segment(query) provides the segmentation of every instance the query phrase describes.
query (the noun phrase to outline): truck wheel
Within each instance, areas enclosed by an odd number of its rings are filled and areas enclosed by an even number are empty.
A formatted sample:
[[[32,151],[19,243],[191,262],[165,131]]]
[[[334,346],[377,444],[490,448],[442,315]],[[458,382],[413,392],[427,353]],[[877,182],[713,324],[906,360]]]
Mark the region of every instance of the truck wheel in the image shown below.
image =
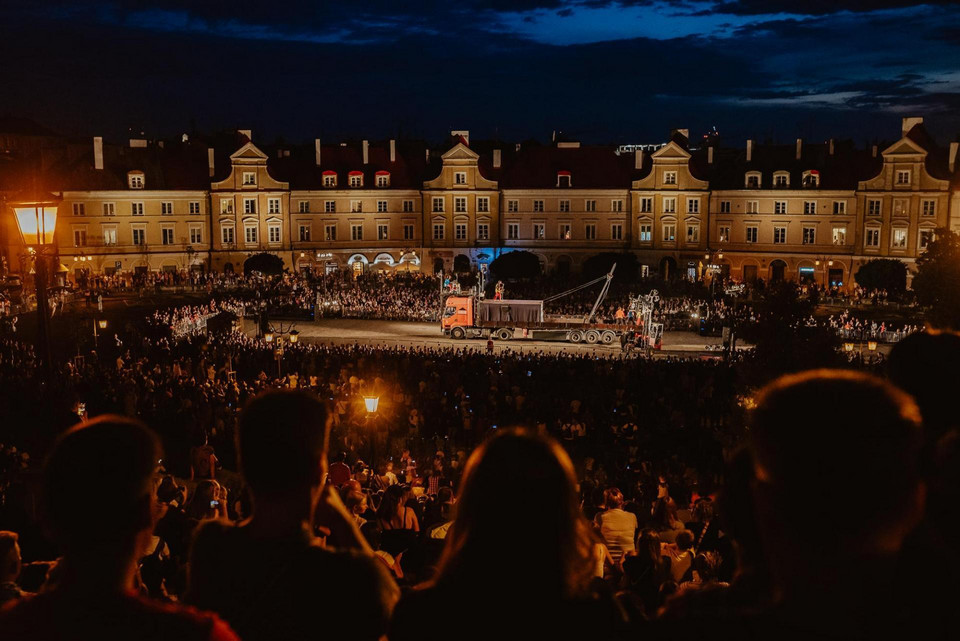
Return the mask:
[[[595,330],[588,330],[585,334],[585,341],[589,344],[595,344],[599,342],[600,338],[600,333]]]
[[[601,336],[601,341],[604,345],[608,345],[613,344],[616,340],[617,336],[616,336],[615,332],[609,331],[604,331]]]
[[[583,338],[583,333],[579,330],[572,330],[568,336],[568,340],[573,343],[578,343],[582,342]]]
[[[509,340],[513,338],[513,334],[511,330],[505,328],[501,328],[497,333],[497,338],[504,341]]]
[[[461,327],[455,327],[451,329],[450,334],[451,338],[458,340],[465,338],[467,332]]]

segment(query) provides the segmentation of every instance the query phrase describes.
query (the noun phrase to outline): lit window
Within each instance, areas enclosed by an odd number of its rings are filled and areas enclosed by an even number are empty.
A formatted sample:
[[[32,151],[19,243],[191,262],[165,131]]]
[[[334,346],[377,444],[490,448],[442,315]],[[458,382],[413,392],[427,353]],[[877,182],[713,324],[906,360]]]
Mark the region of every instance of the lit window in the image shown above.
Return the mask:
[[[233,214],[233,199],[220,199],[220,214]]]
[[[652,224],[641,224],[640,227],[639,238],[640,242],[651,242],[652,238]]]
[[[385,241],[383,240],[388,240],[389,234],[389,228],[388,224],[381,223],[377,225],[377,234],[378,240]]]
[[[846,227],[834,227],[832,230],[832,240],[833,244],[838,246],[842,246],[846,244]]]
[[[677,185],[677,171],[663,171],[663,185]]]
[[[572,239],[572,231],[570,223],[561,223],[559,226],[559,238],[562,240],[568,240]]]
[[[893,230],[891,238],[891,247],[895,249],[904,249],[907,245],[907,228],[897,228]]]

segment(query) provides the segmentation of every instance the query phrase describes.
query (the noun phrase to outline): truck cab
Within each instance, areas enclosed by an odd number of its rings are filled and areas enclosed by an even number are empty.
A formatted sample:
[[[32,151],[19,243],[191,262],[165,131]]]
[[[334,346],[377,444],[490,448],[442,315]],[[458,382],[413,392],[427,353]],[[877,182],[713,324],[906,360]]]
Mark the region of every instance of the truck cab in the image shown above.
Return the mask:
[[[445,302],[444,309],[441,320],[441,329],[444,334],[449,334],[452,328],[457,327],[462,327],[464,328],[472,326],[474,322],[474,300],[472,296],[448,296]]]

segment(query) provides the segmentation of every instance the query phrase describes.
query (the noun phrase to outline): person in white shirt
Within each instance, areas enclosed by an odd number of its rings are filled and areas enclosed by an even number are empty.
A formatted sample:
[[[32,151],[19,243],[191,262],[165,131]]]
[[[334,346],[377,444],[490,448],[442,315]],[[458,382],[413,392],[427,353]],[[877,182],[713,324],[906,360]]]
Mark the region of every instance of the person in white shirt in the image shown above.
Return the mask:
[[[624,498],[620,490],[616,488],[608,488],[604,493],[604,511],[597,514],[595,519],[599,532],[609,551],[610,556],[615,563],[620,561],[623,555],[634,550],[634,542],[638,526],[636,515],[622,509]]]

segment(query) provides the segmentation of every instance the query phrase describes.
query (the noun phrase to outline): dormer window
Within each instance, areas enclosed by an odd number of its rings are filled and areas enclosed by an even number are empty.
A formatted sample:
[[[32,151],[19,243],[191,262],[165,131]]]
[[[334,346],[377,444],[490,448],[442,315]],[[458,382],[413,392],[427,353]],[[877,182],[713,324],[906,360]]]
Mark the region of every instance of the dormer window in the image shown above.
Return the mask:
[[[911,174],[910,170],[896,170],[896,185],[911,185]]]
[[[557,172],[557,187],[562,188],[567,188],[571,187],[571,172],[564,170],[562,170]]]
[[[776,172],[773,177],[773,183],[775,188],[789,188],[789,172]]]
[[[386,171],[378,171],[376,174],[376,186],[379,188],[386,188],[390,186],[390,173]]]
[[[820,174],[818,170],[811,170],[803,172],[802,185],[805,188],[815,188],[819,187]]]
[[[331,170],[323,171],[322,177],[322,181],[323,187],[332,188],[337,187],[337,176],[336,172]]]
[[[663,171],[663,185],[677,185],[677,171]]]
[[[129,188],[134,189],[143,189],[145,185],[144,176],[143,172],[136,171],[128,172],[128,184]]]
[[[758,172],[750,172],[746,174],[745,180],[745,184],[746,188],[751,189],[756,189],[760,188],[761,182],[761,174]]]
[[[363,186],[363,173],[360,171],[351,171],[349,174],[349,186],[352,188],[358,188]]]
[[[256,186],[256,172],[243,172],[242,177],[242,186]]]

